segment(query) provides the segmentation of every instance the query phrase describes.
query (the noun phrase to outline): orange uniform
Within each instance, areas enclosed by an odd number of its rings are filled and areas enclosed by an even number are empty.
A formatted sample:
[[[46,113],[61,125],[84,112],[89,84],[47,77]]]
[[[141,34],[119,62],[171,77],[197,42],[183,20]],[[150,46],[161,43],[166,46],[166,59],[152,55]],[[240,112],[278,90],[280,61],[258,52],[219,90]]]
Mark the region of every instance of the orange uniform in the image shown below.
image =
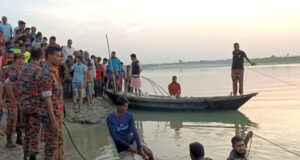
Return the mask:
[[[51,158],[55,156],[55,152],[62,149],[63,141],[62,129],[63,115],[63,109],[64,105],[62,96],[63,94],[62,85],[60,79],[56,76],[57,72],[55,68],[56,67],[52,68],[47,64],[43,64],[43,65],[37,77],[37,83],[39,92],[39,96],[41,96],[43,100],[44,99],[48,97],[52,98],[51,99],[53,110],[54,115],[57,122],[59,126],[59,132],[55,133],[52,131],[50,118],[49,116],[49,112],[47,108],[46,103],[45,101],[42,101],[40,105],[41,111],[41,115],[40,116],[45,123],[46,124],[45,137],[45,142],[46,144],[44,150],[44,154],[46,158]]]

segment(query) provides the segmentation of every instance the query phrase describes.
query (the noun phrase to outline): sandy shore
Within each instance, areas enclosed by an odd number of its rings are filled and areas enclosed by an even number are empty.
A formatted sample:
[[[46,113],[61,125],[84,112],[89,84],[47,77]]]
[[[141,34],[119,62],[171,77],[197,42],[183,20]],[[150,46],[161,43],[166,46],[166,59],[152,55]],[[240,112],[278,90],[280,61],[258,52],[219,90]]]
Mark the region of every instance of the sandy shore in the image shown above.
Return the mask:
[[[80,113],[75,113],[72,101],[70,100],[65,100],[66,114],[67,112],[65,120],[66,121],[70,123],[76,123],[93,124],[100,123],[105,121],[107,115],[114,110],[114,108],[111,102],[106,100],[99,99],[95,99],[94,101],[95,105],[93,106],[82,105],[82,107]],[[23,151],[22,146],[18,145],[17,146],[16,148],[9,149],[5,147],[6,143],[6,137],[0,135],[0,160],[22,160],[23,158]],[[69,156],[73,154],[68,152],[68,150],[65,151],[66,159],[70,160],[74,160],[78,159],[78,156]],[[41,153],[38,157],[38,159],[42,160],[43,158],[43,149],[44,143],[41,143],[41,148],[40,153]],[[6,121],[5,120],[6,114],[2,119],[2,126],[5,126]]]
[[[95,103],[94,106],[90,106],[84,105],[82,106],[80,112],[78,113],[75,112],[73,104],[71,101],[72,100],[66,100],[65,103],[67,116],[66,116],[65,120],[71,123],[75,123],[94,124],[99,123],[105,121],[106,117],[113,109],[113,105],[110,101],[104,100],[95,99],[94,102]]]

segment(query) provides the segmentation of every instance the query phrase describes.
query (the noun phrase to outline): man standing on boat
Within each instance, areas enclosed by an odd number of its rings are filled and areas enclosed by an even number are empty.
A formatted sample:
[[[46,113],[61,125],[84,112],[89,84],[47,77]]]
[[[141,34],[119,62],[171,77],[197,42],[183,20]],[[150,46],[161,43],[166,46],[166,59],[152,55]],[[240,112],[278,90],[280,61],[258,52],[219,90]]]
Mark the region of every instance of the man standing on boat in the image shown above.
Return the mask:
[[[134,159],[134,154],[138,154],[141,155],[144,160],[154,160],[154,157],[151,150],[147,147],[144,145],[142,145],[135,125],[135,121],[133,116],[131,113],[127,112],[129,103],[128,99],[124,97],[119,96],[115,102],[117,106],[117,111],[110,114],[108,116],[106,120],[109,131],[112,138],[119,154],[120,160],[129,160]]]
[[[140,89],[142,84],[141,83],[140,74],[142,71],[142,66],[139,60],[137,59],[136,54],[131,54],[130,56],[132,61],[131,68],[131,80],[130,87],[134,88],[136,96],[138,95],[141,96],[141,89]]]
[[[108,84],[108,88],[110,89],[114,89],[115,93],[117,90],[117,86],[118,86],[117,84],[118,80],[117,82],[119,75],[120,77],[121,67],[120,61],[116,56],[116,52],[114,51],[111,52],[111,57],[108,61],[107,66],[107,72]]]
[[[181,88],[179,83],[177,83],[177,78],[178,77],[174,76],[172,78],[172,83],[170,83],[168,87],[169,93],[171,96],[174,96],[178,99],[180,97],[181,93]]]
[[[243,85],[244,67],[244,58],[252,65],[257,65],[249,59],[244,51],[240,50],[240,47],[238,43],[234,43],[233,59],[232,62],[232,70],[231,74],[233,85],[233,95],[236,96],[237,94],[237,87],[238,89],[237,83],[239,83],[239,92],[241,96],[243,93]]]

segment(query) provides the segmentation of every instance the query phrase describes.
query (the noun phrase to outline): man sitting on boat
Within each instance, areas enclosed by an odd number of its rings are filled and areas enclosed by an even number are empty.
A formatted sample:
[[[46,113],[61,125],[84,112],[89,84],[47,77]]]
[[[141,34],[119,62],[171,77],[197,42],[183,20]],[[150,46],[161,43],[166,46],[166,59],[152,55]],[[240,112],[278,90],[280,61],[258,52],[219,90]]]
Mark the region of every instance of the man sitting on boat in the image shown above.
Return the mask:
[[[117,109],[116,113],[111,113],[106,119],[110,134],[114,142],[116,147],[119,154],[120,160],[130,160],[134,159],[134,154],[137,154],[136,153],[141,155],[143,159],[148,160],[154,160],[154,158],[152,152],[149,148],[144,145],[142,145],[136,128],[134,118],[132,114],[128,112],[127,113],[129,101],[124,97],[118,97],[116,101]]]
[[[233,149],[230,154],[227,160],[247,160],[246,154],[248,153],[246,151],[247,145],[249,141],[252,137],[253,136],[253,132],[251,131],[250,130],[247,134],[246,138],[244,139],[239,136],[237,136],[233,137],[231,141],[232,143],[232,147]]]
[[[181,88],[179,83],[177,83],[177,78],[178,77],[174,76],[172,78],[172,83],[170,83],[168,87],[169,93],[171,96],[174,96],[178,99],[180,97],[181,93]]]

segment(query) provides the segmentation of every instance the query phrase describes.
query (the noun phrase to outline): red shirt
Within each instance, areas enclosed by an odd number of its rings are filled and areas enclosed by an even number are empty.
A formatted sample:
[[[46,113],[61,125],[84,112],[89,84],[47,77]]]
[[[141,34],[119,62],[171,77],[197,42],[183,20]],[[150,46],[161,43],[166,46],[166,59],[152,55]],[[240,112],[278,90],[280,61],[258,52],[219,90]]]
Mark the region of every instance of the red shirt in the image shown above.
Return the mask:
[[[98,65],[97,67],[96,65],[96,80],[102,80],[102,75],[104,71],[101,66],[102,65]]]
[[[173,82],[169,84],[168,88],[171,95],[179,95],[179,94],[181,90],[180,84],[176,82],[175,83]]]
[[[4,47],[6,47],[5,44],[6,44],[6,40],[5,37],[1,36],[3,37],[0,37],[0,44],[4,44]]]
[[[2,65],[0,66],[5,66],[6,64],[7,57],[7,53],[3,52],[2,55]]]

